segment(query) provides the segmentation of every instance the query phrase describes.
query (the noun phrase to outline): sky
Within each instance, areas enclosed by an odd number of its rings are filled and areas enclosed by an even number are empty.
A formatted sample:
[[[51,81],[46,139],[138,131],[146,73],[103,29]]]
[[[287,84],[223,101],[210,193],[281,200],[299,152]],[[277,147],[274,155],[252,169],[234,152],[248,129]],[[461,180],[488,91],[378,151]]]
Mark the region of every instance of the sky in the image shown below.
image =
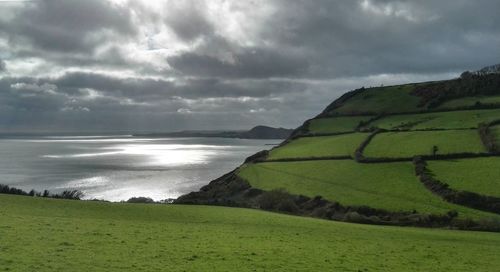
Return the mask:
[[[222,129],[244,129],[259,125],[293,128],[315,115],[341,94],[355,88],[453,78],[466,70],[473,70],[500,62],[500,0],[408,1],[370,0],[251,0],[247,1],[211,0],[178,0],[174,1],[128,0],[42,0],[24,1],[0,0],[0,132],[98,132],[128,131],[132,132]]]

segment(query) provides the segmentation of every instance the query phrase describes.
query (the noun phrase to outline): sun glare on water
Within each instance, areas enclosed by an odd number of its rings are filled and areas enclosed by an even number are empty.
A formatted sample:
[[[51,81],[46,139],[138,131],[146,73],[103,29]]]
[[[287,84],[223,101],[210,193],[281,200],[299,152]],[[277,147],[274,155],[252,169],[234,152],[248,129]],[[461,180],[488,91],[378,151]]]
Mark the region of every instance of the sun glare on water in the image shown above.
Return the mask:
[[[215,154],[216,150],[215,146],[197,145],[179,145],[157,144],[129,144],[125,145],[121,145],[114,147],[109,147],[112,149],[119,149],[118,154],[129,155],[149,156],[149,164],[154,165],[163,165],[168,166],[172,165],[195,164],[204,163],[208,157]]]

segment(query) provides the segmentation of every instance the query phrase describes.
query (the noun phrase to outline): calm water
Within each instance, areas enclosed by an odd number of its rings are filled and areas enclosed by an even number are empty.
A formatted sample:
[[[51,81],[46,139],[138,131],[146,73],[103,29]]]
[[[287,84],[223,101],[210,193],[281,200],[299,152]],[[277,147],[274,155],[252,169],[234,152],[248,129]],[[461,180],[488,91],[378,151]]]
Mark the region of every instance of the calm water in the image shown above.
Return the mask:
[[[87,198],[95,198],[116,201],[125,200],[133,196],[146,196],[158,200],[177,197],[182,194],[199,189],[203,185],[240,165],[245,158],[260,150],[272,148],[267,144],[277,144],[279,140],[252,140],[213,138],[140,138],[128,136],[72,136],[56,137],[0,138],[0,183],[10,185],[27,190],[32,189],[40,190],[47,189],[55,192],[67,189],[78,189],[84,192]]]

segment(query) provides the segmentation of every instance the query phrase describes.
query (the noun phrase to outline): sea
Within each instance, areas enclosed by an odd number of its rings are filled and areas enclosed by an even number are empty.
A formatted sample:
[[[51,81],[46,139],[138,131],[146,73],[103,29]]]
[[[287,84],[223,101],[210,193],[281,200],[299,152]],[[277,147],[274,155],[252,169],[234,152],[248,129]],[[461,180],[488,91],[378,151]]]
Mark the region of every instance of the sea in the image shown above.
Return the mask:
[[[0,136],[0,183],[25,190],[48,190],[52,192],[59,192],[65,190],[81,190],[85,195],[84,199],[96,199],[112,201],[125,201],[132,197],[148,197],[158,201],[179,196],[197,190],[212,180],[234,169],[242,163],[245,158],[261,150],[270,149],[274,145],[279,144],[280,140],[260,140],[217,138],[179,138],[137,137],[130,135],[74,136]]]

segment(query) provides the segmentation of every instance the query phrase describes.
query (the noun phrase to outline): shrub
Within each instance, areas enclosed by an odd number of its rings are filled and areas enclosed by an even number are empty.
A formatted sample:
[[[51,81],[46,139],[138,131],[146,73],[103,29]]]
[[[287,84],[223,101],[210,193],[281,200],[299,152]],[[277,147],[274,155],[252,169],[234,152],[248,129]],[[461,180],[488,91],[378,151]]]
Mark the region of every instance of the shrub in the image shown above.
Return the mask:
[[[358,212],[354,211],[353,212],[349,212],[345,214],[344,219],[346,221],[350,222],[361,223],[367,221],[365,217],[359,214]]]
[[[261,208],[267,210],[274,210],[286,212],[297,212],[298,208],[294,200],[294,197],[285,190],[283,189],[275,189],[269,192],[265,192],[259,196],[258,203]]]
[[[84,195],[84,193],[78,190],[65,190],[60,194],[56,194],[51,197],[58,198],[75,200],[80,200]]]

